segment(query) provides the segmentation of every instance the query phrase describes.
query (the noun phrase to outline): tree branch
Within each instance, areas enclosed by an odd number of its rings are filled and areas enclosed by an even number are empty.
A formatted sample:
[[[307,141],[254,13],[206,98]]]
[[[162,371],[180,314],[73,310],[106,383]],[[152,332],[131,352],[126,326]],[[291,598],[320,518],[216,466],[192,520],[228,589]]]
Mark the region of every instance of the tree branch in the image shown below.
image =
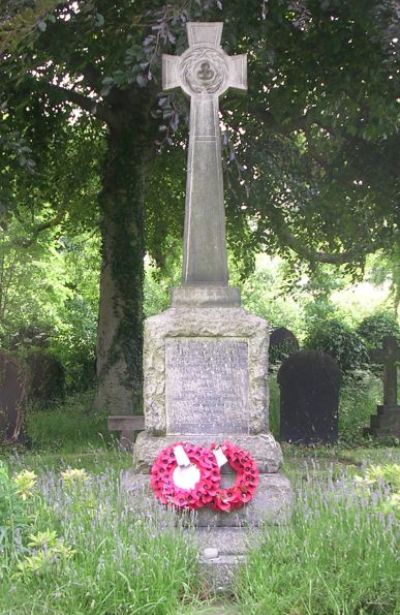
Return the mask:
[[[27,248],[31,246],[34,242],[40,233],[52,227],[56,226],[62,222],[66,214],[66,210],[61,209],[54,217],[48,220],[37,225],[32,231],[29,238],[14,241],[16,242],[13,243],[19,247]]]
[[[293,250],[302,258],[311,262],[317,262],[336,265],[341,265],[354,262],[359,258],[361,251],[359,245],[348,251],[340,253],[330,253],[311,249],[303,244],[298,238],[285,229],[281,229],[279,234],[285,245]],[[380,248],[373,242],[371,242],[363,247],[367,252],[372,253]]]
[[[78,106],[100,120],[111,125],[114,119],[114,115],[110,109],[105,104],[92,99],[84,94],[73,89],[66,88],[57,84],[53,84],[43,80],[33,79],[34,83],[46,93],[50,96],[57,97],[64,101],[70,102]]]
[[[339,253],[332,253],[316,250],[307,246],[298,238],[293,235],[288,229],[281,211],[274,206],[274,217],[278,219],[279,230],[277,232],[283,244],[294,251],[302,258],[310,262],[316,262],[335,265],[340,265],[355,262],[362,252],[368,251],[369,254],[382,247],[371,241],[363,246],[364,250],[360,250],[360,244],[355,245],[352,249]]]
[[[281,134],[287,135],[293,131],[304,129],[307,120],[306,115],[291,119],[285,127],[279,122],[276,119],[273,114],[269,111],[261,104],[249,104],[249,112],[265,124],[265,125],[274,129]]]

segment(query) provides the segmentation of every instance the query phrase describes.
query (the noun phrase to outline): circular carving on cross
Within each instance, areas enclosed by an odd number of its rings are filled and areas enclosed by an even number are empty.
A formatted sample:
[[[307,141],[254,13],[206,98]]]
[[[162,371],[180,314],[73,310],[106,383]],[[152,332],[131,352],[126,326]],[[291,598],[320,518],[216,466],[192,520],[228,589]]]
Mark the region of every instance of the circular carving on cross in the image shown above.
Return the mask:
[[[181,57],[181,69],[182,87],[189,95],[205,93],[220,94],[227,88],[228,68],[224,52],[211,47],[201,47],[194,49],[188,49]]]

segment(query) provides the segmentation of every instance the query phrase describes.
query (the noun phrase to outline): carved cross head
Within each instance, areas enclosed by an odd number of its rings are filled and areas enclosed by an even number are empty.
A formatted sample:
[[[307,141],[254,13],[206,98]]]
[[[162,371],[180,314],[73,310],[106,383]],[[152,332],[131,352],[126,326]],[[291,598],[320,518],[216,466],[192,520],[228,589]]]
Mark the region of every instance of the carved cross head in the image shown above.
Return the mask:
[[[396,364],[400,359],[400,350],[398,342],[396,338],[393,335],[383,336],[383,349],[376,349],[371,352],[371,358],[376,361],[386,364],[388,366],[392,366]]]
[[[220,46],[223,23],[211,23],[187,22],[187,31],[189,47],[181,56],[174,56],[163,53],[162,60],[163,90],[170,90],[180,86],[188,97],[210,95],[219,97],[229,88],[234,88],[242,90],[247,90],[247,63],[246,54],[228,56]]]

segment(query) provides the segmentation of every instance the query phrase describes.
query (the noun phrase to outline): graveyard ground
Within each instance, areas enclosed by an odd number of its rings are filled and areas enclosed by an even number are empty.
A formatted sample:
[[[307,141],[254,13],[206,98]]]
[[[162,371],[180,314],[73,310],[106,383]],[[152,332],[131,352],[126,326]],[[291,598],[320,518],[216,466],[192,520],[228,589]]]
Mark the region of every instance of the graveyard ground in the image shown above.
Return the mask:
[[[359,432],[371,408],[364,409],[365,394],[372,396],[371,409],[374,405],[375,381],[368,387],[346,385],[342,397],[342,415],[350,402],[353,410],[352,427],[338,446],[305,448],[284,444],[285,471],[296,489],[297,501],[292,521],[287,526],[266,528],[249,557],[248,564],[238,576],[233,594],[215,599],[207,594],[198,579],[191,545],[182,539],[181,531],[161,534],[151,513],[146,521],[132,518],[124,497],[117,489],[119,473],[131,464],[131,455],[118,449],[116,441],[106,430],[106,418],[86,414],[89,398],[79,396],[63,407],[37,413],[28,424],[30,447],[1,453],[0,478],[0,519],[2,559],[0,565],[0,615],[128,614],[139,613],[180,615],[245,613],[269,615],[400,614],[399,506],[400,478],[400,448],[394,440],[388,445],[362,439]],[[275,383],[272,375],[271,418],[275,421]],[[389,465],[386,476],[372,475],[370,469]],[[358,476],[370,479],[361,482]]]

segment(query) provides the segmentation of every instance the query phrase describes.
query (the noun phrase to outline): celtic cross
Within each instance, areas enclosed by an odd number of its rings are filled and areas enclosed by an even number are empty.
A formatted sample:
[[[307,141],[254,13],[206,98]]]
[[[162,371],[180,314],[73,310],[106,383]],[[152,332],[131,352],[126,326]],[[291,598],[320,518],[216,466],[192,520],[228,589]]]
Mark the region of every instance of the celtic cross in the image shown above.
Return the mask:
[[[163,90],[170,90],[179,86],[190,99],[190,126],[186,194],[184,244],[183,285],[193,285],[228,286],[228,274],[225,235],[225,223],[220,135],[219,124],[219,98],[228,88],[247,89],[247,72],[246,55],[228,56],[220,46],[223,23],[201,23],[187,23],[187,31],[189,47],[181,56],[162,55]]]

